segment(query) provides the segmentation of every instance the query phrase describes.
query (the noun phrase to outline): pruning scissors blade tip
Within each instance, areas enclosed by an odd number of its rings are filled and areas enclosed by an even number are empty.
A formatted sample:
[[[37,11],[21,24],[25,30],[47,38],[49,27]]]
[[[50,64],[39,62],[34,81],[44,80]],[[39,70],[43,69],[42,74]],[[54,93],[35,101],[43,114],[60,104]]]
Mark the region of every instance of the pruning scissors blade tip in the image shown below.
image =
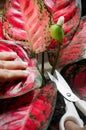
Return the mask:
[[[54,75],[53,77],[49,72],[47,72],[49,77],[52,81],[55,81]]]
[[[75,101],[79,100],[77,96],[74,94],[73,93],[70,88],[69,90],[68,88],[69,86],[68,85],[61,75],[60,76],[59,72],[56,71],[56,74],[58,79],[57,80],[53,75],[48,72],[48,75],[51,80],[52,81],[56,83],[57,90],[64,96],[67,100],[75,102]],[[59,79],[60,78],[60,81]],[[67,86],[67,87],[66,88],[66,86]],[[58,77],[59,77],[59,78],[58,78]]]

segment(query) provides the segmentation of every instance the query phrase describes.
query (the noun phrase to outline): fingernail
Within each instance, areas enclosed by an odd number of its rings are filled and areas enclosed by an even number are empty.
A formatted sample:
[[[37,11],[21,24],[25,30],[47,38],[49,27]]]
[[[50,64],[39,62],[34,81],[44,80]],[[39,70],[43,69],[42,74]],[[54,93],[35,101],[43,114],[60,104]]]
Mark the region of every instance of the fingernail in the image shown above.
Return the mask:
[[[26,68],[28,65],[28,63],[27,62],[23,62],[23,64]]]
[[[11,55],[14,57],[18,56],[17,55],[17,53],[15,52],[11,52]]]
[[[23,71],[26,76],[29,75],[29,71],[25,70]]]

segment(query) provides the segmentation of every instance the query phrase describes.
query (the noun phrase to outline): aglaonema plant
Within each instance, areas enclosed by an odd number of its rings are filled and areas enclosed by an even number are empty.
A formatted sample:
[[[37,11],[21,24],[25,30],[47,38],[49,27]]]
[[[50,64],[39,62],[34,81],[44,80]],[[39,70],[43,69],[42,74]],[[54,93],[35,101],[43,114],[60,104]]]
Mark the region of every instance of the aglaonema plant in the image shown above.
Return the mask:
[[[10,84],[7,87],[7,89],[2,87],[2,91],[4,100],[2,98],[0,101],[1,106],[0,111],[1,111],[0,118],[1,123],[0,125],[0,129],[6,129],[4,128],[11,130],[20,129],[24,130],[28,129],[35,130],[47,130],[48,127],[55,107],[57,90],[54,86],[54,84],[46,82],[46,78],[44,74],[44,52],[49,49],[47,49],[52,40],[55,39],[58,43],[57,47],[55,48],[56,54],[55,60],[53,65],[52,68],[51,73],[54,74],[54,71],[57,66],[60,52],[61,52],[61,47],[64,36],[65,34],[66,41],[65,45],[67,45],[69,40],[71,40],[79,23],[80,13],[79,15],[80,8],[75,6],[75,1],[64,1],[66,0],[59,1],[61,0],[52,1],[53,4],[50,3],[50,0],[43,0],[45,1],[39,0],[7,0],[5,7],[2,23],[1,28],[2,26],[3,33],[1,32],[2,33],[4,37],[1,36],[2,39],[5,39],[1,45],[0,49],[7,50],[15,51],[21,59],[28,62],[29,68],[30,69],[31,67],[30,76],[31,76],[28,81],[26,85],[26,86],[20,84],[19,88],[23,89],[18,94],[18,89],[16,89],[15,99],[11,92],[14,92],[10,90],[15,89],[16,85],[11,89]],[[39,54],[39,53],[43,53],[42,68],[41,72],[40,72],[42,76],[42,81],[46,83],[42,83],[42,88],[40,88],[41,82],[41,77],[39,73],[38,74],[37,63],[35,60],[35,56]],[[64,51],[64,57],[62,53],[60,60],[64,60],[65,55],[66,55],[66,59],[68,59],[67,55],[65,53]],[[67,53],[71,55],[70,50],[73,51],[72,50],[70,46],[69,51],[67,49]],[[62,17],[58,20],[59,16],[65,16],[65,24],[64,21],[64,17]],[[75,41],[73,46],[72,44],[72,49],[75,44],[75,48],[76,46]],[[29,86],[30,88],[29,90],[33,89],[32,91],[28,91]],[[56,23],[53,26],[52,23]],[[16,43],[17,44],[13,44],[15,41]],[[7,95],[5,94],[11,94],[12,95]],[[8,87],[9,89],[9,93],[8,92]],[[69,11],[68,13],[68,9],[70,9]],[[24,46],[24,50],[22,49]],[[8,105],[9,103],[9,107],[8,109]],[[12,44],[9,44],[11,42]],[[80,52],[79,49],[78,52]],[[65,63],[66,64],[68,60]],[[25,91],[23,91],[24,88]],[[64,23],[64,28],[63,26]],[[20,51],[17,50],[19,49]],[[71,63],[71,58],[70,61]]]

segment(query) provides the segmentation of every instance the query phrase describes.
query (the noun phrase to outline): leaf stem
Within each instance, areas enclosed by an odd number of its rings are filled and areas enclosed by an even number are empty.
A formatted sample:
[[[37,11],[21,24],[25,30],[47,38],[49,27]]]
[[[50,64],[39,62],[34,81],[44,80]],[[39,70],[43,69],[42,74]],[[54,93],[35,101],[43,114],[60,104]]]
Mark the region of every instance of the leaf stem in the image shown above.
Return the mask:
[[[44,76],[44,52],[42,52],[42,63],[41,72]]]
[[[42,64],[41,69],[41,74],[43,82],[42,81],[42,86],[46,84],[46,79],[44,73],[44,63],[45,59],[44,55],[45,57],[44,52],[42,52],[42,62],[41,66]]]

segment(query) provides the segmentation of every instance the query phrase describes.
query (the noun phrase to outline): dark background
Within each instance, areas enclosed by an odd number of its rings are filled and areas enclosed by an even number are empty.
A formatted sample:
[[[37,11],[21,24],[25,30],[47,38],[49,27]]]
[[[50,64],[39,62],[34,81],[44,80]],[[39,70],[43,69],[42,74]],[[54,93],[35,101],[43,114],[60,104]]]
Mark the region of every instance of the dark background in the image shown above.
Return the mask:
[[[86,0],[81,0],[82,4],[82,16],[86,15]]]

